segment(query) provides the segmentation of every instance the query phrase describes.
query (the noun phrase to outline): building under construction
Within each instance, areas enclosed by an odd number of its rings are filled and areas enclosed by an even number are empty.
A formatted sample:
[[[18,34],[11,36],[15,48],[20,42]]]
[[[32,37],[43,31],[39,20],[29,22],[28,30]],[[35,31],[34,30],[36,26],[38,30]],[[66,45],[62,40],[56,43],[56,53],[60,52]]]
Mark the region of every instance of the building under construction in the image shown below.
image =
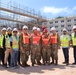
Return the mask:
[[[27,7],[25,7],[21,5],[14,2],[11,2],[11,1],[6,4],[5,4],[0,0],[0,28],[3,27],[9,27],[7,26],[13,27],[22,28],[23,25],[28,25],[29,29],[31,30],[32,27],[35,26],[41,27],[43,22],[46,22],[47,21],[46,17],[42,16],[40,12],[37,12],[33,9],[31,9]]]

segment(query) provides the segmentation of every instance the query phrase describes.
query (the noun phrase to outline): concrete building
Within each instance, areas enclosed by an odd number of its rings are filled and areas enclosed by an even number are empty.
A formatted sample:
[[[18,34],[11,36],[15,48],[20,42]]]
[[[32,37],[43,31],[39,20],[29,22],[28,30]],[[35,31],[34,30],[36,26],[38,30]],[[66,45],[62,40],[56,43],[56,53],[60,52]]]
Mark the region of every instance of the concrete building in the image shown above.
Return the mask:
[[[66,28],[68,30],[68,34],[71,34],[73,30],[72,29],[73,26],[76,25],[76,16],[72,16],[70,17],[63,17],[65,18],[61,17],[60,17],[53,19],[48,20],[48,22],[44,22],[43,25],[47,26],[48,31],[50,32],[50,28],[54,26],[55,26],[57,32],[61,35],[62,33],[63,28]]]

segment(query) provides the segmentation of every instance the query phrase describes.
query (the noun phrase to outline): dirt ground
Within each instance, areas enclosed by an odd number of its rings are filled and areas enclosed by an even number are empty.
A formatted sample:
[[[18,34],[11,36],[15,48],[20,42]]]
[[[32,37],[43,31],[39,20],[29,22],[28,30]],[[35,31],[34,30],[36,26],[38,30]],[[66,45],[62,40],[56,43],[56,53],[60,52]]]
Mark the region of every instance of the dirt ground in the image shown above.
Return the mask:
[[[59,64],[60,65],[55,66],[57,65],[53,65],[47,66],[49,65],[45,66],[37,66],[37,65],[33,67],[32,66],[31,67],[23,68],[21,67],[17,69],[11,70],[10,68],[6,69],[0,66],[0,75],[76,75],[76,65],[72,65],[73,61],[74,61],[73,58],[73,50],[71,47],[69,51],[69,57],[70,55],[69,59],[70,65],[68,66],[62,64],[62,63],[64,60],[63,54],[61,48],[58,53],[59,61],[58,60]],[[28,62],[30,65],[31,65],[30,61],[30,58]]]

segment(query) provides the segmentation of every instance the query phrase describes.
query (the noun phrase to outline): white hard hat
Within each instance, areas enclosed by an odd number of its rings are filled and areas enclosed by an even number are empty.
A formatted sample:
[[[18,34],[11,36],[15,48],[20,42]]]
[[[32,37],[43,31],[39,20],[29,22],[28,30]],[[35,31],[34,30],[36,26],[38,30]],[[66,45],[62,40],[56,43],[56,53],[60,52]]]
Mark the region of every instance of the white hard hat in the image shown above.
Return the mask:
[[[51,29],[52,32],[52,30],[56,30],[55,26],[54,28],[53,26]]]
[[[12,29],[13,28],[9,27],[8,26],[7,31],[10,30],[12,31]]]
[[[40,28],[37,28],[37,31],[40,31]]]
[[[24,24],[23,29],[27,29],[29,28],[25,25]]]
[[[32,30],[37,30],[37,27],[34,26]]]
[[[76,29],[76,26],[73,26],[73,29]]]
[[[65,29],[64,27],[63,31],[67,31],[66,27]]]
[[[2,31],[4,31],[5,30],[6,32],[6,28],[2,28],[1,32]]]
[[[18,31],[17,28],[14,28],[13,31]]]

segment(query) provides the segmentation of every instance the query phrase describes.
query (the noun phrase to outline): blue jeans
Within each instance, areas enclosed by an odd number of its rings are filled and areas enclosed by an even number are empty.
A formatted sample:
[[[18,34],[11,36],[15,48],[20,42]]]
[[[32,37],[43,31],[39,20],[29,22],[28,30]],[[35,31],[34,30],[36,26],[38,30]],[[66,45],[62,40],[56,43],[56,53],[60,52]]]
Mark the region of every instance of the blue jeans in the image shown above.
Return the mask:
[[[73,49],[74,61],[76,64],[76,46],[73,46]]]
[[[17,65],[18,59],[18,51],[13,51],[11,54],[11,67],[13,67]]]
[[[65,57],[65,62],[68,63],[69,61],[69,52],[68,48],[61,48],[63,49],[64,59]]]

